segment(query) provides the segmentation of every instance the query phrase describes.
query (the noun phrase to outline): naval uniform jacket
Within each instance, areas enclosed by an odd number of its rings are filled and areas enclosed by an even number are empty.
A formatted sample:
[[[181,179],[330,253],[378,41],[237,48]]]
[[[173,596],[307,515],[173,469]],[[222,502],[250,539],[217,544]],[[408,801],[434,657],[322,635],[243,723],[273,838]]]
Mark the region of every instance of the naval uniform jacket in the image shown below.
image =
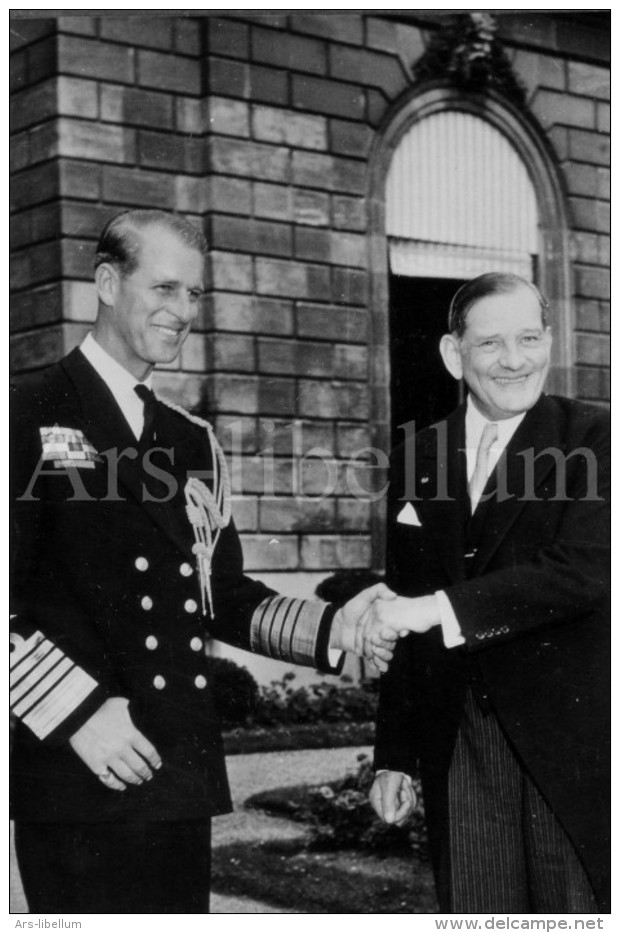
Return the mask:
[[[160,463],[177,480],[177,494],[170,479],[147,476],[135,454],[137,443],[109,389],[78,349],[57,365],[15,381],[11,408],[15,421],[12,434],[14,600],[12,625],[11,708],[18,721],[12,758],[12,808],[15,819],[45,821],[186,820],[227,812],[231,808],[220,729],[208,684],[204,646],[207,635],[279,659],[329,670],[328,644],[333,608],[325,603],[284,598],[243,575],[241,546],[232,520],[222,531],[214,551],[211,576],[213,611],[203,614],[192,527],[185,512],[184,486],[189,471],[198,471],[208,488],[215,466],[217,444],[208,426],[160,402],[158,409],[157,443],[174,452],[173,468],[168,455]],[[108,790],[73,751],[67,740],[110,696],[129,697],[129,711],[135,725],[159,751],[164,764],[151,781],[119,793]],[[143,483],[153,498],[169,501],[150,501],[144,494]]]
[[[543,396],[519,424],[484,491],[489,497],[471,516],[467,490],[464,406],[435,426],[423,431],[393,453],[388,522],[388,582],[399,594],[412,597],[445,590],[465,637],[465,646],[445,649],[440,628],[401,640],[388,673],[382,677],[375,763],[376,767],[421,774],[431,849],[436,865],[447,824],[447,776],[468,686],[483,708],[492,708],[523,765],[566,830],[582,860],[603,908],[608,896],[609,668],[609,423],[604,411],[560,397]],[[421,524],[407,524],[397,519],[408,501]]]

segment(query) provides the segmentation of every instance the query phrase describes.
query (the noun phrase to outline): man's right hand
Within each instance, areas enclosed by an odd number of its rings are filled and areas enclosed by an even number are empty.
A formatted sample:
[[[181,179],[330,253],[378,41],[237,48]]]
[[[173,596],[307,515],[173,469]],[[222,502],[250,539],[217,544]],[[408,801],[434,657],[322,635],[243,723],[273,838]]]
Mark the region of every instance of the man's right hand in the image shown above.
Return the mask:
[[[396,595],[383,583],[379,583],[360,592],[337,611],[333,619],[329,647],[332,649],[351,652],[359,656],[365,656],[374,663],[380,672],[386,671],[393,654],[393,647],[399,635],[390,631],[389,637],[384,639],[376,630],[379,623],[373,624],[372,608],[376,601],[385,600],[396,600]],[[365,634],[372,629],[374,636],[372,640]]]
[[[405,773],[394,771],[382,771],[376,776],[369,795],[369,800],[377,815],[386,823],[399,826],[404,823],[417,806],[417,797],[410,778]]]
[[[125,790],[128,783],[139,785],[153,777],[153,770],[161,768],[162,762],[156,749],[134,725],[128,711],[128,698],[114,697],[106,700],[103,704],[69,740],[74,751],[107,788],[120,791]]]

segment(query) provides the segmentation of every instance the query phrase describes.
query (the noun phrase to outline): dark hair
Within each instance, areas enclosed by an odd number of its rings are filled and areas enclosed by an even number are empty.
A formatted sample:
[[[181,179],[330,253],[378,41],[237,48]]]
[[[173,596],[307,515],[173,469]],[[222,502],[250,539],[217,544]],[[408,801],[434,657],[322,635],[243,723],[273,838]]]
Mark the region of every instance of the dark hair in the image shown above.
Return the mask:
[[[140,233],[150,227],[159,226],[175,234],[188,246],[195,249],[205,255],[207,251],[207,243],[202,233],[182,216],[155,209],[138,209],[125,211],[113,217],[105,226],[100,236],[94,262],[95,270],[103,263],[113,263],[123,275],[129,275],[134,272],[139,263],[142,243]]]
[[[468,314],[474,303],[481,299],[491,295],[511,293],[521,288],[529,289],[536,297],[540,307],[543,327],[547,326],[548,302],[531,282],[513,273],[490,272],[479,276],[465,283],[455,294],[451,303],[448,318],[448,332],[460,338],[464,335]]]

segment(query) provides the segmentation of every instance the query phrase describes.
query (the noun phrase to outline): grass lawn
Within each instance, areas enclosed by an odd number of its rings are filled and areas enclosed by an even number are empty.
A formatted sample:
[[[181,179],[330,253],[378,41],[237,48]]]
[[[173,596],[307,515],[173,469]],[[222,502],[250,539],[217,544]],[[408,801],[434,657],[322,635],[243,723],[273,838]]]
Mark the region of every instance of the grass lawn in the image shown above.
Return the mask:
[[[429,863],[401,845],[379,853],[349,849],[332,850],[310,849],[306,843],[297,839],[217,846],[213,848],[212,890],[220,895],[245,897],[263,902],[284,912],[352,914],[383,913],[421,914],[439,912]],[[224,733],[226,754],[370,745],[374,742],[374,723],[318,723],[314,724],[290,724],[269,728],[235,729]],[[277,788],[253,795],[244,802],[246,807],[260,809],[288,819],[299,819],[298,808],[307,796],[308,786],[300,785],[296,787]]]
[[[412,823],[409,832],[395,831],[393,836],[380,835],[369,838],[368,804],[357,805],[346,815],[340,810],[336,816],[339,828],[337,834],[328,838],[316,834],[316,824],[306,822],[309,818],[308,806],[312,799],[312,786],[301,784],[262,791],[247,798],[243,807],[249,811],[256,809],[280,818],[306,823],[308,829],[303,838],[272,840],[247,845],[239,843],[215,847],[213,854],[213,890],[224,895],[243,896],[267,903],[283,912],[322,913],[434,913],[438,911],[430,865],[420,854],[426,851],[425,839],[421,839]],[[338,792],[339,781],[327,784]]]
[[[250,845],[237,844],[215,848],[213,852],[212,891],[222,894],[250,897],[287,910],[306,913],[434,913],[438,911],[430,868],[413,857],[379,856],[344,850],[333,852],[309,852],[298,843],[281,841]]]

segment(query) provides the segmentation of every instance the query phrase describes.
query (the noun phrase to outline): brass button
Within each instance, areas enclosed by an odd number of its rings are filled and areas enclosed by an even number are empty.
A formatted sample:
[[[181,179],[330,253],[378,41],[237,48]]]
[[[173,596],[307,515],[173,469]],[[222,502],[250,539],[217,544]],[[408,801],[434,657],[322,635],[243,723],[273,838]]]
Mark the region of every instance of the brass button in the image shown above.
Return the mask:
[[[148,610],[152,609],[153,605],[153,601],[151,597],[147,595],[141,599],[141,606],[144,610]]]
[[[202,675],[197,675],[194,681],[196,688],[203,689],[207,686],[207,682],[206,678]]]
[[[155,650],[158,646],[158,639],[153,635],[149,635],[145,641],[146,648],[150,650]]]
[[[197,602],[192,599],[187,599],[184,604],[184,608],[187,613],[195,613],[198,608]]]
[[[193,572],[192,566],[189,563],[185,562],[179,568],[180,573],[185,577],[191,576]]]
[[[203,646],[203,642],[201,638],[196,636],[191,639],[190,644],[191,649],[196,652],[202,650]]]
[[[149,562],[145,557],[141,556],[135,559],[135,566],[138,571],[145,572],[149,567]]]
[[[153,686],[158,690],[162,690],[166,687],[166,682],[165,678],[161,675],[157,675],[153,680]]]

